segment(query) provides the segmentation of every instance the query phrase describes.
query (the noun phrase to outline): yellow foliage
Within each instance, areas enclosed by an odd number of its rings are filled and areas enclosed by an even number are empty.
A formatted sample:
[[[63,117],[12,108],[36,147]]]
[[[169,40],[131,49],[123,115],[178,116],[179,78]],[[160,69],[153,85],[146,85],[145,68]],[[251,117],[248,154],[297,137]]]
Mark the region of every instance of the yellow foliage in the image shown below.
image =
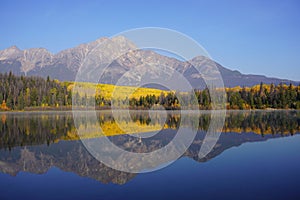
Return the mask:
[[[118,123],[109,121],[107,121],[100,125],[98,124],[90,124],[87,126],[80,125],[78,128],[78,132],[80,133],[80,139],[75,129],[68,131],[66,137],[61,139],[68,140],[88,139],[106,136],[113,136],[125,134],[136,134],[145,132],[149,132],[161,130],[163,127],[159,124],[151,124],[147,125],[145,124],[141,124],[139,121],[135,122],[131,122],[133,121],[127,122],[123,121]]]
[[[94,95],[98,96],[99,95],[106,99],[110,100],[111,99],[123,99],[121,100],[128,98],[128,99],[133,98],[139,99],[142,95],[143,96],[149,95],[160,96],[161,93],[168,94],[169,91],[162,90],[150,88],[143,88],[128,86],[117,86],[109,84],[103,84],[85,83],[82,82],[78,83],[71,83],[67,86],[68,90],[72,90],[76,84],[76,90],[79,94],[81,96],[87,95],[88,96]]]
[[[255,85],[251,87],[246,87],[242,88],[239,86],[238,86],[231,88],[225,88],[226,92],[238,92],[243,90],[244,89],[248,92],[252,90],[254,92],[259,92],[260,90],[260,86],[261,88],[260,84],[256,84],[258,85]],[[270,92],[271,88],[271,84],[263,84],[262,87],[264,91]],[[284,90],[288,89],[289,85],[283,84],[282,86]],[[300,86],[292,86],[293,90],[294,89],[298,87],[300,90]],[[278,86],[274,86],[277,88],[278,90]]]

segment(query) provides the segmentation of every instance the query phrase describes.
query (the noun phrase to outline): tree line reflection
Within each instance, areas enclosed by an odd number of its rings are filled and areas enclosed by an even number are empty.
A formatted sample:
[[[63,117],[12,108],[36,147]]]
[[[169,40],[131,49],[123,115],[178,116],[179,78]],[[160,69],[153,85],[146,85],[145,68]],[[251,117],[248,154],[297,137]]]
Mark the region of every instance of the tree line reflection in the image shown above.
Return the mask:
[[[0,148],[10,149],[17,146],[22,146],[57,143],[62,140],[79,140],[71,112],[67,113],[61,113],[60,112],[47,114],[43,113],[4,113],[0,114]],[[198,116],[192,114],[187,118],[181,118],[180,114],[176,112],[167,113],[166,119],[161,119],[162,115],[158,113],[151,118],[148,112],[131,112],[131,118],[122,118],[122,116],[116,120],[109,112],[97,112],[98,122],[90,124],[90,126],[100,126],[105,132],[105,136],[114,136],[124,134],[124,131],[118,129],[117,121],[125,124],[127,128],[132,133],[155,131],[162,129],[177,129],[181,126],[202,131],[206,131],[210,124],[211,119],[209,111]],[[224,133],[230,132],[243,133],[248,133],[252,132],[264,136],[270,134],[292,135],[300,131],[300,112],[294,111],[249,111],[245,112],[235,111],[231,111],[227,113],[223,129]],[[95,135],[91,134],[86,137],[94,137]]]

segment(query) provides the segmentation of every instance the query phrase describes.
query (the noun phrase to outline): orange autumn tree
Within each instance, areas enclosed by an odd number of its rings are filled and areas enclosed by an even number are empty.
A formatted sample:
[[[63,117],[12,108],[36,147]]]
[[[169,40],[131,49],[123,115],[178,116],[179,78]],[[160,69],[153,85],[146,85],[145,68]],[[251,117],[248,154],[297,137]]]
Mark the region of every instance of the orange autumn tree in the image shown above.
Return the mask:
[[[11,110],[7,107],[5,100],[3,100],[2,104],[0,106],[0,110],[5,111]]]

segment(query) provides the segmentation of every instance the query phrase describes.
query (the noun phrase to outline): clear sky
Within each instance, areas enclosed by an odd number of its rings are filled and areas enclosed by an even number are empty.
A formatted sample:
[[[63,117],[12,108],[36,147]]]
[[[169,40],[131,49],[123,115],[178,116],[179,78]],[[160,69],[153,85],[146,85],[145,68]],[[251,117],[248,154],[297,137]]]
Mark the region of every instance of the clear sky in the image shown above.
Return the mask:
[[[44,1],[40,0],[35,1],[29,0],[24,1],[6,0],[0,0],[0,49],[4,49],[10,46],[15,45],[22,49],[37,47],[45,47],[54,54],[61,50],[75,46],[79,44],[89,42],[104,36],[109,37],[127,29],[153,26],[173,29],[186,34],[193,38],[203,46],[215,60],[227,68],[239,70],[243,73],[263,74],[268,76],[300,80],[300,0],[239,0],[235,1],[231,0],[183,1],[176,0],[168,1],[161,0],[145,1],[114,0],[92,1],[84,0],[80,1],[74,0],[67,1],[59,0]]]

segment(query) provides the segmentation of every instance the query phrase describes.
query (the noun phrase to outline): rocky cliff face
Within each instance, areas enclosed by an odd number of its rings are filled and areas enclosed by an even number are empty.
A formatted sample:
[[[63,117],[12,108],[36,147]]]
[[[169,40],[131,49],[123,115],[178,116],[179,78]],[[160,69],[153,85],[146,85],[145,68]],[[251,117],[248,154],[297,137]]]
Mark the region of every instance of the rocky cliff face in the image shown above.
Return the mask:
[[[184,62],[170,57],[164,56],[149,50],[135,50],[135,45],[125,38],[120,36],[112,39],[106,38],[102,38],[85,44],[81,44],[76,47],[64,50],[55,55],[43,48],[36,48],[21,50],[14,46],[0,51],[0,73],[11,72],[18,75],[32,75],[45,77],[49,76],[54,79],[58,79],[63,81],[68,80],[75,80],[76,74],[81,66],[86,62],[87,55],[95,56],[95,60],[99,59],[100,64],[110,65],[100,79],[101,83],[116,83],[122,75],[133,69],[136,73],[127,75],[128,81],[132,79],[142,79],[141,74],[151,77],[158,77],[162,75],[161,73],[167,73],[175,70],[183,75],[191,83],[194,88],[200,88],[205,85],[203,79],[205,73],[216,74],[215,68],[219,70],[224,81],[225,86],[229,87],[238,86],[251,86],[262,82],[279,84],[280,82],[298,84],[298,82],[256,75],[244,75],[237,71],[230,70],[213,61],[201,56],[196,57],[188,62]],[[121,52],[127,50],[128,52],[114,60],[112,59],[117,52]],[[195,70],[193,65],[202,64],[202,74]],[[104,43],[106,48],[95,48]],[[105,61],[113,61],[106,64]]]

